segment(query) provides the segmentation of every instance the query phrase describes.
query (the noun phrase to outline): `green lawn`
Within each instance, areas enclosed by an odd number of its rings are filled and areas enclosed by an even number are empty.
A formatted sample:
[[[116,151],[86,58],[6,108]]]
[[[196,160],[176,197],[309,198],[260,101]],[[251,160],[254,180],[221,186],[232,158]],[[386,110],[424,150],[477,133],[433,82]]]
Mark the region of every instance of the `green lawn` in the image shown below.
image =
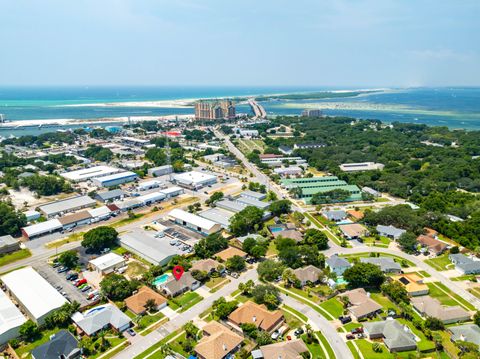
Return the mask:
[[[379,253],[380,258],[381,257],[388,257],[392,258],[397,262],[400,264],[404,263],[409,267],[413,267],[416,265],[412,262],[392,254],[383,253]],[[347,259],[352,258],[358,257],[356,258],[365,257],[370,257],[370,252],[365,252],[363,253],[350,254],[342,255],[339,256],[343,257]]]
[[[362,239],[364,244],[371,244],[375,246],[388,248],[389,245],[391,241],[389,238],[385,237],[380,237],[380,240],[375,241],[374,238],[375,237],[363,237]]]
[[[22,345],[16,349],[15,350],[15,351],[20,358],[27,355],[29,352],[38,346],[43,344],[49,341],[50,336],[54,334],[60,330],[60,329],[56,328],[55,329],[47,330],[43,330],[41,331],[41,335],[38,339],[33,342],[29,343],[23,343],[22,341]]]
[[[148,355],[156,351],[161,347],[177,335],[182,331],[182,329],[178,329],[178,330],[171,333],[163,339],[158,342],[133,358],[134,359],[140,359],[144,358]],[[153,358],[154,356],[150,357]]]
[[[315,343],[307,344],[306,337],[307,337],[306,334],[305,334],[301,336],[301,338],[305,343],[310,353],[312,358],[324,359],[326,357],[322,348],[320,345],[321,344]],[[336,357],[332,357],[332,359],[334,358]]]
[[[304,290],[292,287],[288,287],[290,288],[285,288],[288,290],[307,299],[312,301],[316,303],[320,303],[321,301],[321,299],[317,296],[313,294],[309,294],[305,291],[307,290],[308,287],[307,286]],[[313,292],[313,290],[312,289],[308,289],[309,290]],[[281,286],[284,287],[283,283]]]
[[[414,326],[411,322],[408,321],[403,318],[398,318],[397,320],[402,324],[407,325],[410,329],[420,340],[417,344],[418,350],[426,352],[431,350],[435,348],[435,344],[431,341],[426,338],[423,332],[416,328]]]
[[[138,323],[138,329],[140,330],[144,329],[153,324],[161,319],[162,319],[166,316],[162,313],[158,312],[152,315],[146,315],[142,316]]]
[[[446,305],[462,305],[465,309],[473,311],[477,309],[470,303],[457,294],[453,292],[447,287],[443,284],[439,282],[433,282],[435,283],[430,283],[426,284],[429,286],[431,296],[434,297],[431,293],[432,293],[432,288],[435,295],[442,297],[446,296],[448,298],[444,298],[445,302],[442,302],[442,299],[436,298],[441,302]],[[453,297],[457,300],[455,300],[449,296]],[[446,304],[449,303],[454,303],[452,304]],[[448,294],[443,293],[447,292]],[[450,296],[447,295],[450,294]]]
[[[181,307],[181,312],[182,312],[188,309],[199,302],[204,298],[198,294],[194,292],[187,292],[176,298],[170,301],[177,305],[177,307]],[[177,309],[172,307],[173,310]]]
[[[459,277],[449,278],[453,281],[474,281],[476,277],[475,275],[464,275]]]
[[[380,292],[376,293],[372,292],[370,294],[372,299],[374,300],[382,306],[384,310],[397,308],[397,305],[396,305]]]
[[[307,322],[308,320],[307,316],[291,307],[287,306],[288,305],[284,305],[281,307],[290,312],[293,313],[298,317],[304,322]]]
[[[425,260],[425,264],[426,263],[435,269],[439,271],[443,271],[445,270],[452,269],[452,263],[448,257],[448,254],[443,254],[439,256],[434,258]]]
[[[454,306],[459,304],[454,299],[449,296],[434,284],[432,283],[426,283],[429,288],[429,295],[434,298],[438,299],[442,304],[450,306]]]
[[[347,341],[347,345],[350,350],[352,354],[355,359],[361,359],[360,355],[357,352],[356,348],[354,346],[352,341]],[[367,357],[366,357],[367,359],[369,358]]]
[[[301,319],[297,318],[297,317],[286,310],[282,310],[285,320],[289,328],[294,329],[298,328],[298,327],[302,326],[303,323],[302,323]]]
[[[170,343],[170,345],[172,349],[173,350],[179,354],[185,357],[189,357],[189,353],[187,353],[183,350],[182,345],[182,344],[186,339],[186,333],[184,332],[183,334]]]
[[[352,329],[357,329],[355,328],[363,327],[363,324],[359,323],[355,323],[352,322],[345,324],[343,327],[346,331],[351,332]]]
[[[309,213],[304,213],[306,217],[313,224],[323,231],[323,232],[328,238],[340,246],[341,242],[337,237],[333,235],[325,229],[325,225],[324,225],[316,218]]]
[[[272,240],[269,244],[266,255],[267,257],[270,256],[276,256],[278,254],[278,250],[276,248],[275,242]]]
[[[343,314],[344,308],[342,304],[336,298],[332,298],[320,304],[320,308],[321,307],[331,314],[333,317],[337,318]]]
[[[415,272],[421,277],[426,278],[431,277],[431,276],[428,272],[424,271],[417,271],[419,272]]]
[[[20,249],[20,250],[0,256],[0,267],[17,261],[23,259],[27,258],[31,256],[31,253],[29,249]]]
[[[330,359],[334,359],[335,358],[335,354],[333,350],[325,337],[320,331],[319,331],[315,333],[321,341],[324,346],[326,349],[330,358]]]
[[[212,278],[205,283],[206,286],[211,289],[219,285],[218,289],[219,288],[220,288],[224,285],[230,282],[230,280],[226,278],[222,277],[215,277],[217,278]],[[221,286],[220,284],[223,282],[223,283]]]

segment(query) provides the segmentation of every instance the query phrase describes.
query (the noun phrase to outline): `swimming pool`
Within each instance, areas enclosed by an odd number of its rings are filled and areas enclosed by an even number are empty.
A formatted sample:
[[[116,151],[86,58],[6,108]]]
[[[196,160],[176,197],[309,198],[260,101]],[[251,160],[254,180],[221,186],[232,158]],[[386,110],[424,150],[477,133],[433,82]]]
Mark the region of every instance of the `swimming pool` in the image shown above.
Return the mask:
[[[170,276],[170,274],[166,273],[164,274],[162,274],[162,275],[155,278],[152,283],[155,286],[157,286],[162,284],[166,282]]]
[[[338,276],[340,277],[337,277],[336,282],[337,285],[348,284],[348,283],[342,276]]]
[[[268,227],[270,231],[272,234],[278,232],[284,231],[285,230],[285,226],[280,225],[278,226],[270,226]]]

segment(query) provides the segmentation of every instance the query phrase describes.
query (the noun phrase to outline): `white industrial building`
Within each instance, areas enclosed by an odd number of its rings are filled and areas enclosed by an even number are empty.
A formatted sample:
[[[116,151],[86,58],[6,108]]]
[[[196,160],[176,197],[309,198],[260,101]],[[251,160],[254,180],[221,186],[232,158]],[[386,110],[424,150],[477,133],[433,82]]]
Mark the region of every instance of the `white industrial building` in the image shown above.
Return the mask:
[[[19,335],[19,329],[21,325],[27,321],[27,320],[21,312],[6,294],[0,289],[0,345],[5,344],[11,340],[17,338]]]
[[[297,166],[288,166],[290,167],[285,167],[275,168],[274,170],[275,174],[282,176],[300,175],[303,173],[303,169],[301,167]]]
[[[148,205],[159,202],[165,199],[166,197],[165,193],[159,192],[154,192],[147,194],[135,198],[138,200],[144,205]]]
[[[302,157],[273,157],[271,158],[261,158],[261,162],[271,167],[279,167],[283,165],[284,161],[287,161],[291,163],[295,163],[297,165],[306,164],[307,160],[300,158]]]
[[[0,277],[6,288],[9,295],[14,299],[27,315],[31,319],[39,325],[43,324],[46,317],[68,301],[49,283],[38,273],[31,267],[26,267],[11,272]]]
[[[57,219],[53,219],[35,224],[22,228],[21,230],[24,237],[30,239],[61,230],[63,227],[62,223]]]
[[[236,199],[235,201],[246,205],[247,206],[253,206],[263,210],[265,210],[269,207],[270,203],[271,202],[265,202],[254,199],[250,197],[241,197],[241,196],[237,198]]]
[[[148,169],[148,174],[151,176],[157,177],[173,173],[173,167],[170,165],[163,165],[165,166],[156,167]]]
[[[240,196],[241,197],[254,199],[260,201],[266,198],[266,194],[264,193],[247,190],[241,193]]]
[[[173,209],[168,216],[171,220],[178,224],[205,235],[209,235],[217,232],[221,230],[221,225],[210,220],[206,219],[194,214],[184,211],[180,209]]]
[[[342,164],[339,166],[342,171],[347,172],[369,171],[370,170],[383,170],[384,166],[384,164],[371,162],[365,162],[361,163],[350,163]]]
[[[172,187],[166,188],[159,191],[165,195],[167,199],[172,198],[184,193],[184,189],[180,187],[174,186]]]
[[[218,208],[212,208],[198,214],[201,216],[201,217],[212,221],[219,224],[225,229],[229,227],[231,217],[233,217],[235,213],[225,210]]]
[[[103,275],[108,274],[116,270],[125,266],[126,264],[124,257],[112,252],[96,258],[89,261],[89,263],[94,270]]]
[[[61,176],[70,181],[75,182],[80,182],[89,180],[95,178],[109,175],[122,171],[119,169],[114,167],[108,166],[96,166],[88,168],[69,172],[62,173]]]
[[[50,218],[79,210],[84,208],[93,207],[95,206],[97,202],[88,196],[75,196],[77,197],[72,197],[62,200],[49,203],[39,206],[39,210],[48,218]]]
[[[217,177],[213,175],[195,171],[190,171],[192,172],[187,172],[178,174],[173,177],[174,182],[180,186],[188,189],[197,190],[209,185],[217,183]]]
[[[101,187],[110,187],[119,185],[125,183],[131,182],[137,179],[138,175],[134,172],[128,171],[117,173],[110,175],[92,179],[92,181],[96,186]]]
[[[122,247],[144,259],[154,265],[160,265],[162,266],[168,264],[173,257],[183,253],[175,246],[170,246],[168,238],[158,238],[149,234],[134,232],[132,232],[121,236],[120,243]]]
[[[118,207],[120,211],[127,211],[136,208],[140,207],[144,204],[136,197],[134,198],[130,198],[122,201],[118,201],[114,202],[114,205]]]
[[[111,215],[111,210],[106,206],[102,206],[97,208],[87,210],[90,215],[92,218],[92,222],[108,219]]]
[[[41,215],[40,213],[34,210],[30,210],[23,213],[25,216],[27,220],[27,222],[33,221],[39,219]]]
[[[143,191],[151,189],[158,188],[164,185],[164,182],[159,180],[154,179],[154,180],[145,181],[138,184],[137,186],[137,190],[139,191]]]

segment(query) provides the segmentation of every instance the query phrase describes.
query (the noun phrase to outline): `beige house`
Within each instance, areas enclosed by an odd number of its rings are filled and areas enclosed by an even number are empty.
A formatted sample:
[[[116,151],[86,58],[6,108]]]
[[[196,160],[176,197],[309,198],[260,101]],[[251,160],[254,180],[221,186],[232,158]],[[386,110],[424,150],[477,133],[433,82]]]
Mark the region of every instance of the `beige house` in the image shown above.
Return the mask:
[[[348,310],[357,320],[361,320],[373,316],[382,311],[382,306],[372,299],[370,297],[368,293],[362,288],[358,288],[353,290],[348,291],[339,295],[341,297],[347,297],[349,302]]]
[[[229,259],[237,255],[243,258],[247,258],[247,253],[237,248],[233,247],[230,246],[224,250],[219,252],[214,256],[218,257],[221,261],[225,262]]]
[[[205,272],[210,273],[218,270],[218,268],[222,265],[217,261],[213,259],[209,258],[207,259],[200,260],[193,262],[191,269],[189,270],[191,271],[196,270]]]
[[[445,324],[457,323],[458,322],[469,321],[471,318],[470,314],[460,306],[445,306],[441,304],[438,300],[429,296],[423,296],[419,297],[411,298],[411,302],[416,311],[420,313],[423,317],[431,317],[436,318],[440,320]]]
[[[300,268],[293,270],[293,272],[296,277],[300,282],[302,286],[306,285],[309,282],[313,283],[317,283],[319,280],[320,275],[322,275],[323,271],[318,268],[312,265],[308,265],[308,266],[301,268]]]
[[[242,305],[230,314],[228,318],[229,323],[236,329],[241,330],[240,326],[245,323],[249,323],[253,324],[260,329],[270,333],[280,327],[284,322],[284,318],[282,312],[278,310],[270,311],[263,305],[259,305],[251,301],[248,301]]]
[[[146,286],[142,286],[137,292],[137,293],[125,299],[125,303],[128,309],[137,315],[145,314],[146,310],[145,306],[148,300],[155,300],[156,309],[159,310],[167,306],[167,299],[152,289]]]
[[[211,321],[203,327],[203,336],[194,349],[199,359],[222,359],[238,350],[240,348],[244,338],[240,335],[234,332],[223,325],[216,321]]]
[[[262,346],[261,345],[260,349],[263,359],[276,359],[280,358],[285,359],[299,359],[303,358],[301,354],[309,351],[304,342],[300,339],[295,339],[290,341],[280,342],[268,345]]]

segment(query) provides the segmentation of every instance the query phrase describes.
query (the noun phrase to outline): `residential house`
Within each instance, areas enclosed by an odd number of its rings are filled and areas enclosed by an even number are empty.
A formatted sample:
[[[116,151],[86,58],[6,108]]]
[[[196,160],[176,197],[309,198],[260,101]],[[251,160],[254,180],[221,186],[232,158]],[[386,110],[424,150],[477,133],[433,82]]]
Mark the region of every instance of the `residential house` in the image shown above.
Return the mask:
[[[345,259],[335,254],[334,254],[326,260],[326,264],[328,268],[338,276],[342,276],[345,270],[351,267],[351,263],[349,262]]]
[[[326,211],[322,211],[322,215],[327,219],[330,221],[336,222],[340,222],[346,219],[347,217],[347,213],[343,210],[324,210]]]
[[[480,272],[480,261],[474,260],[468,257],[463,254],[457,253],[459,254],[450,254],[449,257],[453,264],[454,263],[457,270],[464,274],[479,274]]]
[[[381,312],[383,307],[375,301],[371,299],[368,293],[362,288],[358,288],[353,290],[348,291],[341,294],[339,296],[348,298],[349,304],[348,309],[351,314],[359,321],[368,317],[372,317]]]
[[[408,328],[404,327],[401,323],[394,319],[392,320],[388,320],[373,322],[368,322],[364,324],[364,332],[368,337],[370,339],[377,339],[382,338],[385,345],[391,352],[398,352],[416,350],[417,346],[416,337]]]
[[[73,359],[80,358],[82,354],[82,351],[79,347],[77,339],[67,330],[61,330],[52,336],[51,336],[49,341],[35,348],[31,351],[31,355],[33,359],[57,359],[61,358],[68,359]]]
[[[229,259],[235,256],[239,256],[243,258],[247,258],[247,253],[237,248],[229,246],[229,247],[215,254],[215,256],[219,258],[221,261],[225,262]]]
[[[448,324],[466,321],[470,320],[471,317],[469,313],[461,307],[457,305],[455,306],[445,306],[441,304],[438,300],[429,296],[422,296],[418,297],[412,298],[411,302],[416,311],[420,313],[423,317],[432,317],[441,320],[444,324]]]
[[[418,242],[425,248],[430,252],[435,254],[438,255],[442,254],[447,248],[448,246],[447,244],[433,237],[425,235],[421,235],[417,237],[417,242]]]
[[[352,220],[356,221],[360,220],[364,218],[364,216],[363,212],[355,210],[347,210],[347,213]]]
[[[447,329],[452,333],[451,340],[454,342],[459,341],[463,341],[473,343],[480,347],[480,327],[474,324],[466,324],[458,326],[452,326]]]
[[[219,267],[223,267],[219,262],[213,259],[209,258],[207,259],[199,260],[192,263],[192,266],[190,270],[191,271],[196,270],[211,273],[215,272],[219,270]]]
[[[158,285],[158,287],[162,292],[164,294],[168,297],[174,297],[179,295],[189,290],[194,290],[200,287],[201,283],[194,278],[189,271],[188,271],[183,274],[179,280],[174,279],[176,278],[171,277],[164,283]]]
[[[423,283],[423,278],[418,275],[414,273],[406,273],[398,275],[392,276],[392,280],[397,281],[403,285],[407,291],[409,295],[414,296],[420,296],[428,294],[429,290],[428,286]]]
[[[203,335],[197,344],[194,349],[198,359],[217,359],[230,358],[232,354],[240,348],[244,338],[240,335],[234,332],[223,325],[216,321],[211,321],[202,328]]]
[[[297,242],[299,242],[303,240],[303,234],[297,230],[293,229],[288,229],[281,231],[273,232],[273,237],[276,238],[280,237],[293,239],[294,240]]]
[[[383,273],[401,273],[402,271],[401,266],[396,262],[395,262],[393,258],[387,257],[364,257],[359,259],[363,263],[370,263],[379,266]]]
[[[129,297],[125,299],[125,303],[128,309],[132,312],[137,315],[143,315],[146,311],[146,305],[149,300],[153,300],[155,303],[155,309],[159,310],[167,306],[167,299],[149,287],[143,285],[136,293]]]
[[[349,224],[339,225],[338,227],[342,233],[343,237],[349,240],[360,239],[364,236],[367,236],[369,233],[367,229],[367,228],[360,224],[356,223],[351,223],[353,224]]]
[[[322,270],[312,265],[308,265],[308,266],[301,268],[294,269],[293,272],[296,277],[300,282],[302,286],[305,286],[309,282],[314,284],[318,282],[320,277],[323,273]]]
[[[259,305],[251,301],[248,301],[239,307],[228,316],[228,320],[231,325],[238,330],[241,330],[241,324],[248,323],[254,324],[258,328],[267,332],[270,333],[280,327],[284,322],[284,318],[282,312],[278,310],[272,311],[268,310],[265,305]]]
[[[80,333],[89,336],[94,335],[104,329],[111,328],[118,332],[122,332],[131,327],[131,319],[113,304],[108,303],[108,304],[101,305],[90,309],[83,313],[77,312],[72,315],[72,320]]]
[[[280,342],[262,346],[254,352],[259,352],[260,356],[256,356],[256,358],[271,359],[298,359],[303,358],[302,354],[308,352],[308,349],[303,340],[299,339],[292,339],[294,340]],[[252,354],[253,357],[253,351]]]
[[[387,237],[394,240],[398,240],[402,234],[406,233],[406,230],[401,229],[395,227],[391,225],[387,226],[381,225],[377,225],[376,229],[379,235],[382,236]]]

